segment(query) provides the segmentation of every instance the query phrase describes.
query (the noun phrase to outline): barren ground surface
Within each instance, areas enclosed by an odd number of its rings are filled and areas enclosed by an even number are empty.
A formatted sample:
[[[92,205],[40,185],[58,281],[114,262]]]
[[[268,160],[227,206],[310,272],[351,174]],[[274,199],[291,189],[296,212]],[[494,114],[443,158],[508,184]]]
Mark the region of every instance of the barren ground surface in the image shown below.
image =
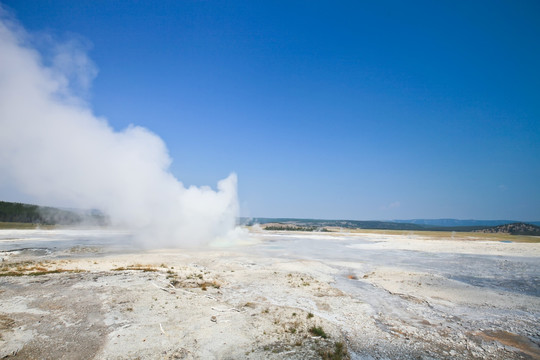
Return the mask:
[[[252,233],[253,243],[241,246],[213,247],[203,250],[136,250],[129,246],[112,246],[110,242],[123,234],[113,232],[25,231],[1,231],[0,238],[0,358],[27,359],[306,359],[329,358],[380,359],[540,359],[540,244],[491,241],[485,239],[426,237],[418,235],[390,235],[381,233],[321,234],[276,232]]]

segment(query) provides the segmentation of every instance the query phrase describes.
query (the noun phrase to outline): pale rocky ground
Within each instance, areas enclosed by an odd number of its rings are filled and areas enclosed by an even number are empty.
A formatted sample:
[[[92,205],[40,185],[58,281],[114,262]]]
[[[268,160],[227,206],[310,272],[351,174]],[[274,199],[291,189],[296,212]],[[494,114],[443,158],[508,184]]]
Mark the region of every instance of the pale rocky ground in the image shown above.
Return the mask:
[[[342,358],[363,359],[540,359],[540,244],[491,241],[380,234],[297,234],[281,233],[252,234],[256,241],[249,245],[211,248],[203,250],[110,250],[100,241],[61,242],[56,246],[53,238],[27,241],[21,234],[0,237],[1,274],[16,275],[58,270],[58,273],[0,277],[0,358],[17,359],[317,359],[337,352],[336,343],[348,349]],[[326,339],[309,332],[312,327],[320,327],[328,335]]]

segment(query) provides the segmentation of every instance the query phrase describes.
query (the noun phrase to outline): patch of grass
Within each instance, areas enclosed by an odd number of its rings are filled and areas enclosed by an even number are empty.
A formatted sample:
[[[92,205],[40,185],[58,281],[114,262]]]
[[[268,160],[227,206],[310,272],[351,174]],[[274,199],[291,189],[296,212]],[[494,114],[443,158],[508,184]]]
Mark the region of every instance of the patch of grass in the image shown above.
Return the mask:
[[[43,267],[44,266],[35,266],[26,270],[30,271],[43,272],[48,271],[48,269]]]
[[[421,231],[399,230],[388,230],[366,229],[348,229],[349,232],[356,233],[368,233],[405,236],[416,236],[420,239],[456,240],[471,241],[498,241],[509,240],[513,242],[534,243],[540,243],[540,237],[536,236],[517,235],[513,235],[502,233],[491,233],[444,231]]]
[[[44,269],[46,270],[34,271],[23,270],[21,271],[14,271],[0,272],[0,277],[17,276],[38,276],[51,274],[64,273],[78,273],[83,271],[81,270],[74,270],[60,269],[48,270]]]
[[[309,329],[309,331],[310,333],[315,336],[318,336],[325,339],[329,337],[328,336],[322,328],[322,327],[319,326],[319,327],[314,326]]]
[[[210,282],[206,281],[200,284],[199,283],[199,287],[204,291],[206,291],[208,287],[213,287],[217,289],[219,289],[221,286],[218,282],[214,281]]]
[[[52,225],[41,225],[30,223],[9,222],[0,222],[0,229],[35,229],[39,227],[39,228],[46,229],[52,229],[55,227]]]
[[[17,276],[37,276],[50,274],[71,272],[76,273],[83,271],[78,269],[73,270],[60,268],[51,269],[49,266],[54,264],[52,263],[45,263],[43,262],[35,263],[28,261],[24,261],[26,262],[22,262],[3,264],[0,268],[0,277]]]
[[[133,270],[147,272],[157,272],[158,270],[148,265],[134,264],[136,265],[130,265],[126,267],[119,267],[111,269],[111,271],[124,271]]]
[[[314,317],[314,316],[311,312],[307,314],[307,318],[310,319]]]
[[[348,352],[346,347],[343,342],[336,342],[333,349],[323,349],[319,351],[319,354],[323,360],[346,360],[350,359],[350,356]]]

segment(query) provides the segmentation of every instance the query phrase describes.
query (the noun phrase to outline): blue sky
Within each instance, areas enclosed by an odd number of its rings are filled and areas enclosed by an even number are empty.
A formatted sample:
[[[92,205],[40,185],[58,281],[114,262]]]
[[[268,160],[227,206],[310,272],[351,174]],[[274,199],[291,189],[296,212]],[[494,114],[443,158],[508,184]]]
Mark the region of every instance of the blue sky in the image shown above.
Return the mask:
[[[86,44],[99,72],[87,96],[95,115],[104,116],[117,131],[131,124],[145,126],[166,141],[173,161],[171,172],[186,185],[212,185],[232,172],[238,173],[241,210],[243,216],[346,219],[453,218],[540,220],[540,4],[536,1],[413,1],[342,1],[233,1],[229,2],[195,1],[3,1],[5,5],[28,31],[51,35],[61,41],[75,37]]]

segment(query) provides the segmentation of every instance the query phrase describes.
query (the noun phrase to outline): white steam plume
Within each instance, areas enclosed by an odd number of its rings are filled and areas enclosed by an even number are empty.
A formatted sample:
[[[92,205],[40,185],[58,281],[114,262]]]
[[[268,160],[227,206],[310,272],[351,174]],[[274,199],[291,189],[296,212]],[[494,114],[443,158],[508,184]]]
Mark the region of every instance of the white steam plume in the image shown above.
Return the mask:
[[[96,117],[72,87],[74,81],[79,88],[87,87],[97,71],[83,52],[73,42],[58,46],[50,66],[44,65],[42,55],[28,44],[29,35],[0,7],[0,185],[6,188],[14,188],[43,203],[84,208],[96,208],[105,212],[116,225],[128,226],[148,241],[148,245],[165,246],[202,244],[233,232],[238,211],[236,186],[237,180],[235,173],[219,182],[216,191],[208,187],[185,187],[169,171],[170,159],[165,145],[159,137],[145,128],[133,126],[119,132],[113,130],[105,119]]]

